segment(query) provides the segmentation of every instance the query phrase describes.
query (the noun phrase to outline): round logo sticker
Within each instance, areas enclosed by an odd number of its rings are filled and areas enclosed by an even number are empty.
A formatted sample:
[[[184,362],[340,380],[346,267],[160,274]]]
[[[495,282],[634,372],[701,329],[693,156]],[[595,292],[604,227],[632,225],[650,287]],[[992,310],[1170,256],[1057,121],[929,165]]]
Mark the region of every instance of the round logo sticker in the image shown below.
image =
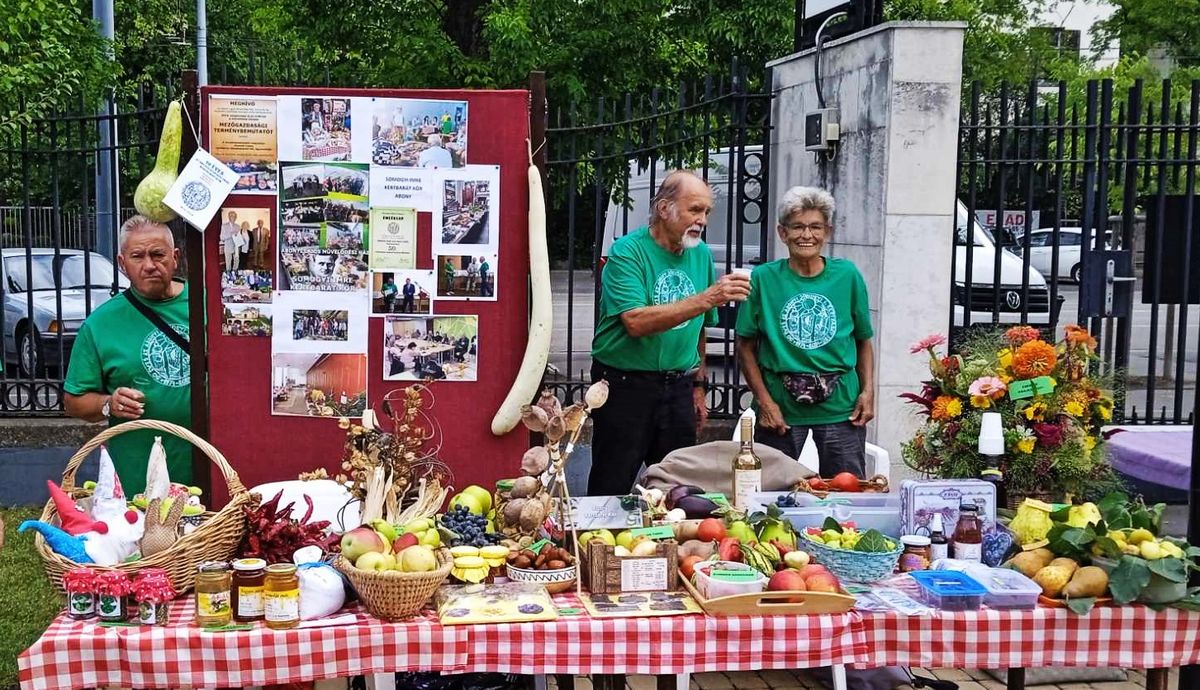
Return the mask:
[[[780,326],[787,340],[795,346],[805,350],[817,349],[829,343],[837,332],[837,316],[834,307],[829,299],[822,295],[813,293],[801,293],[792,297],[784,306],[780,314]]]
[[[166,387],[179,388],[190,384],[190,355],[180,348],[158,329],[154,329],[144,340],[141,349],[141,358],[144,369],[156,383]],[[186,338],[190,335],[187,324],[170,324],[172,328]]]
[[[654,305],[666,304],[682,300],[695,294],[696,290],[692,281],[686,273],[678,269],[669,269],[660,273],[655,282],[653,292]],[[690,322],[690,320],[678,325],[673,329],[685,328]]]
[[[211,193],[208,187],[204,184],[198,181],[193,181],[186,184],[183,189],[181,195],[184,204],[190,209],[194,211],[198,211],[204,208],[208,205],[211,198]]]

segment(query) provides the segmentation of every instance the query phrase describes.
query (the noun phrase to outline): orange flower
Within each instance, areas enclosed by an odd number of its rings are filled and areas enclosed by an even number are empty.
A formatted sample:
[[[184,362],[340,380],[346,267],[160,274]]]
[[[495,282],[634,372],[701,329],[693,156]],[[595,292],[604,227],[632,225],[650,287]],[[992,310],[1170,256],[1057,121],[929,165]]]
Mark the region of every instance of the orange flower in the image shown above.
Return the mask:
[[[1012,370],[1019,378],[1026,379],[1051,374],[1057,362],[1055,347],[1041,340],[1032,340],[1025,343],[1018,348],[1013,358]]]
[[[1075,324],[1069,324],[1064,327],[1065,333],[1065,338],[1068,344],[1074,346],[1083,346],[1089,350],[1094,350],[1097,346],[1097,341],[1089,332],[1086,328]]]
[[[956,397],[943,395],[938,397],[935,401],[931,413],[931,419],[941,421],[959,417],[962,413],[962,402]]]
[[[1005,333],[1005,339],[1015,347],[1040,338],[1040,334],[1037,328],[1029,326],[1015,326],[1008,329]]]

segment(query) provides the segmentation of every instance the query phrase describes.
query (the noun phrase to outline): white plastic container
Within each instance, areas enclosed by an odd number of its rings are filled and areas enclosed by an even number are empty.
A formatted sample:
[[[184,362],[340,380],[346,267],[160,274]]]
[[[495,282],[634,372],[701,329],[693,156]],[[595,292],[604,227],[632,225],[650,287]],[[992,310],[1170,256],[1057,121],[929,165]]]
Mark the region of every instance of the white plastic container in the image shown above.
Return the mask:
[[[732,595],[762,592],[766,587],[768,580],[749,566],[739,563],[727,561],[717,561],[713,562],[703,562],[695,565],[693,585],[703,598],[708,599]],[[730,570],[740,570],[753,571],[758,575],[755,579],[742,582],[734,582],[715,579],[709,576],[708,571],[717,566]]]
[[[899,496],[889,501],[880,501],[873,499],[859,503],[857,497],[867,494],[859,494],[853,499],[846,500],[840,495],[823,501],[816,499],[802,506],[780,508],[782,515],[788,519],[798,532],[810,527],[821,527],[827,517],[831,517],[840,522],[853,521],[860,532],[875,529],[889,536],[896,537],[901,536]],[[754,497],[758,505],[754,510],[763,510],[786,492],[761,492]],[[888,496],[888,494],[874,494],[874,496]]]
[[[1042,592],[1041,587],[1032,580],[1020,572],[1006,568],[991,568],[974,562],[951,559],[946,559],[937,563],[935,569],[962,571],[984,586],[987,592],[984,598],[984,605],[996,609],[1033,609],[1037,607],[1039,597]]]

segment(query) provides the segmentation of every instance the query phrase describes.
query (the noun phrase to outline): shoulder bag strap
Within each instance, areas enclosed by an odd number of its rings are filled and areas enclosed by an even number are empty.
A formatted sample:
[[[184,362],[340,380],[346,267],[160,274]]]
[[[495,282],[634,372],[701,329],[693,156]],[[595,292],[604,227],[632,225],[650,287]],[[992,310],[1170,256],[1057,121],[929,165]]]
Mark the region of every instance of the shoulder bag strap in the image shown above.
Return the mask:
[[[190,356],[190,349],[189,342],[177,331],[165,322],[162,317],[133,295],[131,289],[125,289],[124,294],[125,298],[149,321],[170,340],[182,350]]]

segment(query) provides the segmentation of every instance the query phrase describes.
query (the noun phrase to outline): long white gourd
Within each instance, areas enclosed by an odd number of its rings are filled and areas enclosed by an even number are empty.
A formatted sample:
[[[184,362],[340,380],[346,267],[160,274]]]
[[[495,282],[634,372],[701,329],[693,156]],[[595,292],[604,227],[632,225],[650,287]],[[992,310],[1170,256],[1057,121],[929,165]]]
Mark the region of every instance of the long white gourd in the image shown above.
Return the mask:
[[[530,157],[528,172],[529,204],[528,225],[532,303],[528,340],[522,363],[517,376],[507,396],[495,415],[491,425],[492,434],[499,436],[509,433],[520,422],[522,405],[529,404],[537,392],[547,365],[552,331],[552,310],[549,262],[546,233],[545,203],[540,172]]]

